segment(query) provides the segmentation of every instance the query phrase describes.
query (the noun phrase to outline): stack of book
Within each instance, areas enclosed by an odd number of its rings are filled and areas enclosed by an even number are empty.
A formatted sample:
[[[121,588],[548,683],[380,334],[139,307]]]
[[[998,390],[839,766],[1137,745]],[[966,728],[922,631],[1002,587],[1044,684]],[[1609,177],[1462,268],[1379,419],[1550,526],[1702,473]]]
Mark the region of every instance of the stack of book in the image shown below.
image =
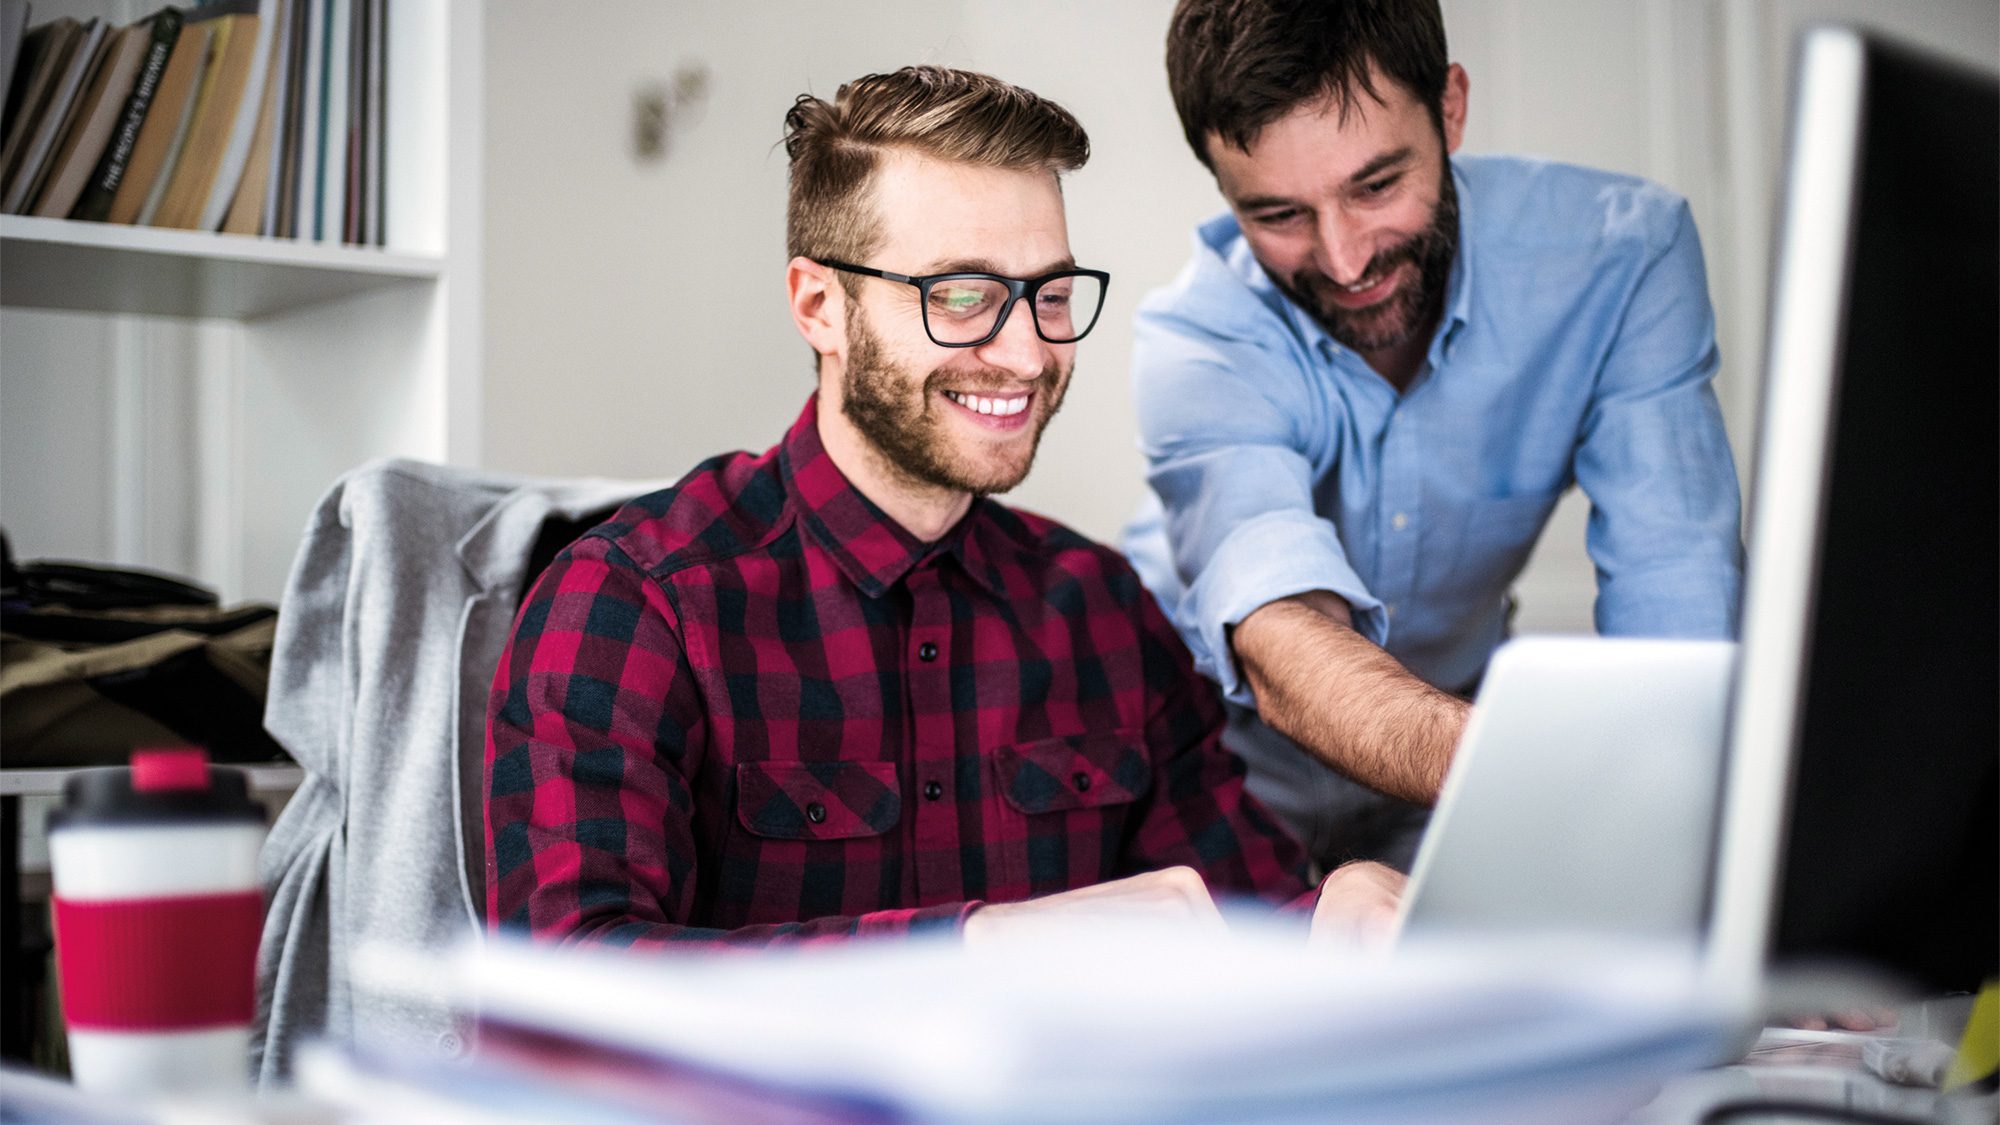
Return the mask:
[[[184,8],[168,7],[129,27],[63,17],[31,28],[27,0],[0,0],[0,86],[7,91],[0,146],[0,211],[14,214],[384,246],[387,0],[216,0]]]

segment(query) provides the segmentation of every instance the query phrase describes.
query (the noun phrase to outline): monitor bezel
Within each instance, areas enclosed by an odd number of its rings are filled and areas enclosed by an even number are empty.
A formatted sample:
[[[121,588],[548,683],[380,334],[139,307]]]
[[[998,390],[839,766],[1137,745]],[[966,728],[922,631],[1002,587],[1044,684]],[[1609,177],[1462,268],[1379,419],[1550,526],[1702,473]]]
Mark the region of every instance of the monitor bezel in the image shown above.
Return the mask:
[[[1783,210],[1771,296],[1765,382],[1749,524],[1740,663],[1732,704],[1708,934],[1707,974],[1715,995],[1750,1026],[1761,1025],[1764,1012],[1764,972],[1770,948],[1788,830],[1805,667],[1812,644],[1812,609],[1817,591],[1832,417],[1838,395],[1866,93],[1866,46],[1862,34],[1845,27],[1816,27],[1802,34],[1798,50]]]

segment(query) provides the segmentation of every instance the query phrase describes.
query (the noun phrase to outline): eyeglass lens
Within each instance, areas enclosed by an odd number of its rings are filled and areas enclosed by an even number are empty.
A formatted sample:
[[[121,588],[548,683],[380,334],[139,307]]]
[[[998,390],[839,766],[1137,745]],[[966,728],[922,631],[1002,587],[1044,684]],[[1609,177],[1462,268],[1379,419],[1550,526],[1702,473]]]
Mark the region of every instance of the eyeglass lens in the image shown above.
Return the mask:
[[[955,344],[979,341],[991,334],[1002,309],[1009,305],[1008,286],[989,278],[945,278],[932,284],[924,312],[931,334],[940,343]],[[1073,275],[1048,280],[1035,292],[1032,304],[1041,336],[1050,342],[1074,341],[1090,329],[1102,299],[1102,284],[1095,276]]]

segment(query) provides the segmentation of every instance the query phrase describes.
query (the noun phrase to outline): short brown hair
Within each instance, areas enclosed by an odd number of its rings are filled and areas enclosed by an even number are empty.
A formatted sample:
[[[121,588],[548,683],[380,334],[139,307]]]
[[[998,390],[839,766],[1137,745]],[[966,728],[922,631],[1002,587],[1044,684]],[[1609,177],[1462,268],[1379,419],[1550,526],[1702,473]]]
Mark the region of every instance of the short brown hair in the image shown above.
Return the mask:
[[[799,96],[785,117],[785,148],[790,160],[787,238],[789,256],[863,263],[880,237],[879,220],[867,203],[867,187],[884,151],[900,148],[941,160],[1019,170],[1073,171],[1088,161],[1088,138],[1078,121],[1062,107],[1031,92],[980,73],[935,66],[912,66],[887,74],[871,74],[840,86],[831,103],[808,94]]]
[[[1264,127],[1309,102],[1332,99],[1344,116],[1358,91],[1381,100],[1370,79],[1371,63],[1425,104],[1442,134],[1442,102],[1450,63],[1438,0],[1180,0],[1170,23],[1167,44],[1168,83],[1189,144],[1206,167],[1215,167],[1206,146],[1211,133],[1244,152]]]

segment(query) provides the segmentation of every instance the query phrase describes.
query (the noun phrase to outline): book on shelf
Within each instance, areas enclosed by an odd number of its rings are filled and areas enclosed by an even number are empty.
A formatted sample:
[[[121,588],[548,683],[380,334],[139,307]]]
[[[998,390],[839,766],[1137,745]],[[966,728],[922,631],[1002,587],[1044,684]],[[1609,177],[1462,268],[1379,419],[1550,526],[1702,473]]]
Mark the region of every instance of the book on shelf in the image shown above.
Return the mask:
[[[50,89],[72,46],[72,38],[78,26],[75,20],[60,19],[35,28],[25,34],[19,50],[15,77],[10,87],[4,127],[4,138],[0,138],[0,198],[4,197],[5,187],[13,178],[26,138],[46,104]]]
[[[290,0],[284,93],[281,100],[283,129],[276,168],[276,195],[269,229],[272,234],[283,237],[296,237],[296,205],[303,123],[304,73],[303,43],[309,17],[306,4],[300,0]]]
[[[139,133],[125,173],[108,208],[107,221],[120,224],[139,223],[158,184],[162,193],[169,159],[184,137],[208,57],[212,27],[208,22],[188,20],[180,30],[163,75]]]
[[[0,210],[20,214],[370,245],[386,244],[387,0],[212,0],[189,7],[168,7],[122,29],[105,21],[58,18],[33,27],[25,0],[0,0],[0,86],[6,94],[5,118],[0,120]]]
[[[4,135],[5,130],[13,115],[15,66],[30,18],[31,10],[27,0],[0,0],[0,101],[4,101],[4,111],[0,111],[0,135]]]
[[[65,218],[78,201],[96,164],[97,155],[105,150],[125,102],[124,91],[131,90],[151,39],[151,28],[138,25],[113,31],[107,40],[102,63],[78,105],[67,135],[50,166],[49,179],[33,209],[35,216]]]
[[[289,233],[302,238],[316,238],[318,184],[320,175],[320,129],[323,124],[322,102],[324,94],[323,72],[326,29],[322,0],[301,0],[303,32],[300,41],[299,128],[294,198]]]
[[[362,51],[366,82],[361,101],[364,114],[360,132],[361,164],[361,221],[356,242],[380,246],[385,243],[384,214],[386,103],[388,92],[386,73],[387,52],[386,23],[388,0],[365,0],[368,20]]]
[[[104,21],[91,20],[85,26],[83,37],[74,50],[60,84],[54,90],[43,116],[26,142],[17,176],[7,192],[4,211],[14,214],[27,214],[48,183],[66,137],[76,125],[83,97],[105,61],[113,31]]]
[[[350,61],[352,57],[352,0],[327,0],[327,48],[323,71],[324,87],[319,183],[316,236],[322,239],[342,239],[344,230],[344,217],[347,199],[345,170],[349,148],[347,141],[349,122]]]
[[[220,228],[225,233],[252,235],[261,234],[265,190],[271,166],[269,157],[275,126],[276,94],[280,84],[275,80],[267,80],[263,85],[252,141],[240,180]]]
[[[257,38],[250,58],[248,74],[235,108],[218,172],[201,209],[198,228],[205,230],[219,229],[245,169],[255,130],[277,37],[278,9],[285,0],[259,0],[257,15]]]
[[[129,166],[151,103],[162,87],[163,79],[184,21],[178,9],[166,8],[135,27],[145,28],[145,47],[129,93],[125,98],[113,129],[80,197],[70,215],[76,218],[101,221],[107,218],[118,189]]]
[[[97,62],[106,26],[95,19],[79,24],[73,20],[61,20],[55,30],[61,33],[61,45],[52,44],[33,100],[18,114],[6,146],[6,180],[0,192],[0,211],[12,214],[21,213],[42,181],[50,155],[93,65]]]
[[[277,103],[262,230],[276,236],[375,245],[385,244],[380,220],[364,222],[365,205],[355,187],[368,174],[371,146],[375,146],[374,166],[380,166],[379,146],[384,124],[379,114],[370,121],[366,75],[382,67],[388,42],[381,33],[381,0],[288,0],[289,49]],[[369,22],[370,3],[378,16]]]
[[[286,161],[285,154],[291,105],[291,77],[293,62],[288,49],[279,60],[281,66],[268,77],[266,94],[273,106],[272,134],[266,150],[262,190],[264,194],[258,218],[257,233],[279,237],[282,232],[277,222],[278,206]],[[280,13],[285,25],[284,42],[289,45],[295,4],[287,3]]]
[[[144,226],[152,225],[176,176],[188,140],[197,122],[219,62],[227,47],[227,33],[232,28],[218,17],[229,13],[214,9],[190,9],[183,30],[183,38],[199,33],[200,51],[191,58],[194,69],[192,82],[180,104],[181,111],[166,134],[159,164],[149,180],[136,214],[129,221]]]
[[[200,229],[205,204],[221,171],[229,139],[255,60],[260,24],[256,0],[232,0],[196,10],[204,14],[227,7],[227,11],[210,17],[216,24],[209,62],[193,111],[193,117],[163,198],[148,225],[181,229]]]
[[[0,192],[11,178],[27,136],[46,106],[52,85],[58,81],[61,70],[74,44],[74,37],[80,25],[69,19],[59,19],[26,32],[18,52],[18,60],[9,93],[4,129],[5,135],[0,141]]]

